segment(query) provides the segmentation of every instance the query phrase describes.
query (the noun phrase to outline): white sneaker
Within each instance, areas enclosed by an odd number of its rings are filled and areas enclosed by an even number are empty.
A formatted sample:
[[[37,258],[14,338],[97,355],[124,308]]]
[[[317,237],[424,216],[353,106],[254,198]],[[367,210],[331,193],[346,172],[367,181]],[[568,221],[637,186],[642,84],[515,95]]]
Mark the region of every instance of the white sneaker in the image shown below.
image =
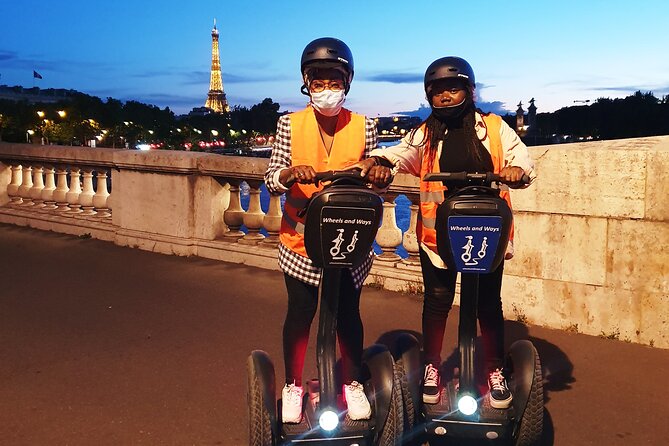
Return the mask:
[[[425,368],[423,386],[423,402],[427,404],[435,404],[439,402],[440,394],[440,378],[438,370],[431,364],[427,364]]]
[[[286,384],[282,391],[282,423],[297,423],[301,422],[302,412],[303,388],[292,384]]]
[[[369,419],[371,415],[371,407],[364,391],[363,385],[355,381],[348,385],[344,385],[344,397],[347,404],[349,418],[352,420],[360,420]]]

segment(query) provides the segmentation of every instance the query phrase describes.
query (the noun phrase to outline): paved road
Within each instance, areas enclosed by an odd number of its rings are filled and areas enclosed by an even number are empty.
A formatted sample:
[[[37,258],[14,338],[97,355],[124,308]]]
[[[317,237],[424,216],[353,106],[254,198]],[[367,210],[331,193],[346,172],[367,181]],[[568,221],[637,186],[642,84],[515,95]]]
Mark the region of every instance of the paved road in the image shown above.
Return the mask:
[[[260,348],[269,352],[277,365],[277,379],[282,379],[280,336],[286,301],[280,273],[196,258],[166,256],[116,246],[109,243],[0,224],[0,445],[246,445],[245,360],[251,350]],[[669,352],[617,341],[507,322],[507,340],[529,337],[540,351],[546,377],[548,424],[546,445],[665,445],[669,436],[669,397],[663,393],[669,370]],[[417,297],[365,288],[362,307],[368,344],[387,335],[390,329],[419,330],[421,305]],[[448,327],[444,358],[452,352],[456,329],[455,310]],[[313,361],[309,362],[305,376],[316,376]],[[308,358],[315,356],[312,341]]]

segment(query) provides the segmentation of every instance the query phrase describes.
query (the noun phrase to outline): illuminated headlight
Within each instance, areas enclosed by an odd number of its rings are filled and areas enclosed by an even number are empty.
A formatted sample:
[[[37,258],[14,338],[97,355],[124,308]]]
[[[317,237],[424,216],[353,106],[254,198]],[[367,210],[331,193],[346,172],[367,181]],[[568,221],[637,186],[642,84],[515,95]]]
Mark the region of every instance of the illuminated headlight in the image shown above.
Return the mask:
[[[471,415],[476,412],[477,408],[477,403],[476,399],[469,395],[463,395],[458,401],[458,408],[461,413],[465,415]]]
[[[326,410],[320,415],[319,420],[319,424],[322,429],[326,431],[332,431],[337,427],[339,420],[338,416],[336,412],[330,410]]]

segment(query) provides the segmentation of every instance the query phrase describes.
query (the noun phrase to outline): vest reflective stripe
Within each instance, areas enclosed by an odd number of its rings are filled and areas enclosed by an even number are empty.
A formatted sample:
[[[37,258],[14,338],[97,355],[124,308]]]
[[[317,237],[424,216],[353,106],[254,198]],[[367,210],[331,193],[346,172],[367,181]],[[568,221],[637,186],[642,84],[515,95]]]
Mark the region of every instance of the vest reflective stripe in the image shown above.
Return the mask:
[[[421,180],[428,172],[439,172],[439,160],[423,156],[420,175],[420,219],[417,226],[417,234],[420,241],[432,251],[437,252],[435,223],[438,205],[444,200],[444,193],[446,189],[441,182],[426,182]],[[501,122],[501,117],[493,114],[483,115],[483,121],[487,128],[487,135],[489,139],[490,151],[495,173],[499,173],[504,165],[504,155],[500,136]],[[510,195],[508,186],[503,185],[500,189],[500,197],[505,199],[511,209]],[[514,229],[512,222],[509,241],[513,241]],[[424,154],[429,153],[425,147]],[[422,127],[423,133],[426,128]],[[433,168],[430,170],[430,163]]]
[[[291,132],[291,166],[308,165],[319,171],[342,169],[360,160],[364,156],[365,146],[366,121],[364,116],[356,114],[344,108],[339,114],[333,143],[329,155],[324,145],[314,113],[310,106],[303,110],[290,114]],[[304,246],[304,217],[298,217],[297,213],[302,210],[311,196],[322,188],[321,184],[317,187],[312,184],[304,184],[295,183],[286,193],[286,199],[279,237],[282,244],[294,252],[306,256],[306,250]]]
[[[423,217],[421,220],[424,227],[428,229],[435,229],[436,223],[436,218],[429,218]]]
[[[300,234],[304,234],[304,224],[301,222],[296,221],[292,219],[289,215],[284,214],[283,218],[285,219],[288,226],[295,230],[295,232],[299,233]]]
[[[420,191],[420,202],[434,202],[439,204],[444,201],[444,191]]]

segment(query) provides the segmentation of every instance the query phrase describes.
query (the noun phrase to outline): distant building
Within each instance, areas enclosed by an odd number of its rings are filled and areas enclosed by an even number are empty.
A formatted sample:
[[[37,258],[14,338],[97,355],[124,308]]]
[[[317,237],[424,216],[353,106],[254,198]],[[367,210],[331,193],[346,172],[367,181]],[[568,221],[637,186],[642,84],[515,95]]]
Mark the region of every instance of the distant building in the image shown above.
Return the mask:
[[[206,107],[194,107],[188,114],[188,116],[205,116],[215,112],[214,111],[214,110],[205,106]]]
[[[536,116],[537,108],[534,104],[535,100],[533,97],[529,102],[528,113],[526,114],[522,107],[522,101],[518,103],[518,108],[516,111],[516,129],[517,133],[521,136],[532,135],[536,132]]]
[[[214,18],[214,27],[211,34],[212,36],[212,56],[210,80],[210,87],[205,105],[208,108],[217,113],[229,112],[229,107],[223,87],[221,72],[219,49],[219,34],[216,26],[216,22]]]
[[[36,103],[55,103],[65,101],[70,101],[78,92],[74,90],[60,89],[40,89],[39,87],[25,88],[21,86],[16,86],[10,87],[6,85],[0,85],[0,99],[8,100],[17,102],[22,101],[26,101],[31,104]]]

